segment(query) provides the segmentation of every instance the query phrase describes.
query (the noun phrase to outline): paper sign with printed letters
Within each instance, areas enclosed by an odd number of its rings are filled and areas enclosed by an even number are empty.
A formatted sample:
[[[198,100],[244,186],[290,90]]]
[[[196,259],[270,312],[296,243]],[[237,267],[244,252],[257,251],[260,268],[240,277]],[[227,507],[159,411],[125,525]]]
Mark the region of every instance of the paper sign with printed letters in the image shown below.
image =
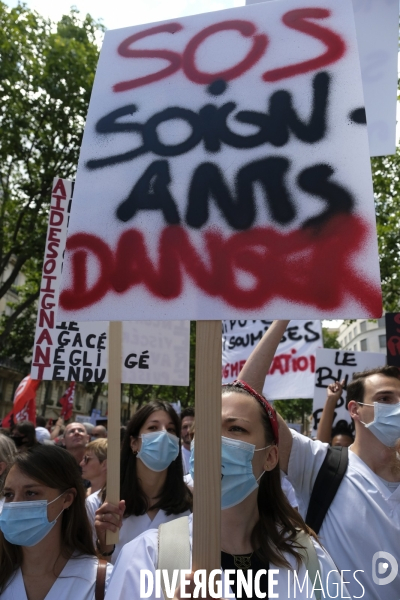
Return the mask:
[[[276,352],[269,372],[266,378],[263,390],[264,395],[270,400],[301,398],[312,398],[314,389],[315,359],[316,350],[323,346],[321,325],[320,321],[310,320],[308,321],[291,321],[286,330]],[[231,383],[237,378],[247,359],[271,324],[271,321],[257,320],[225,320],[222,324],[222,383]]]
[[[72,194],[73,185],[71,181],[56,178],[53,183],[43,269],[31,373],[33,379],[44,380],[107,382],[109,321],[92,322],[56,321],[56,309],[59,297],[59,288]],[[122,359],[122,383],[177,385],[187,386],[189,382],[190,321],[139,321],[141,322],[123,322]]]
[[[299,9],[298,0],[281,0],[105,32],[82,145],[69,230],[58,320],[152,320],[246,318],[332,318],[380,316],[382,305],[368,141],[353,12],[350,0],[312,0]]]
[[[398,38],[399,4],[398,0],[352,0],[355,22],[365,103],[370,152],[371,156],[389,155],[396,153],[396,130],[398,50]],[[246,0],[247,5],[260,2],[260,0]],[[303,4],[298,0],[299,8]]]
[[[327,349],[318,349],[316,353],[316,360],[315,383],[313,403],[313,426],[311,434],[315,437],[322,411],[327,399],[327,386],[337,381],[345,380],[345,387],[352,379],[354,373],[383,366],[387,363],[385,354],[366,352],[354,352],[345,350]],[[346,404],[347,394],[345,389],[337,403],[334,415],[333,426],[337,425],[338,421],[345,421],[354,428]]]

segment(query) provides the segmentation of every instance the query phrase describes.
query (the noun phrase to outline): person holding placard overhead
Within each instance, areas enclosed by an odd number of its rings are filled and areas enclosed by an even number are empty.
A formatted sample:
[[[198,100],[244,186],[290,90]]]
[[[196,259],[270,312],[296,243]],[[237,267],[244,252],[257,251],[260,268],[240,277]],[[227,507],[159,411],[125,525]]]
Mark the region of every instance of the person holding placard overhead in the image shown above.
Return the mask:
[[[398,452],[400,445],[400,372],[398,368],[386,366],[354,374],[352,381],[347,383],[347,406],[355,426],[355,442],[349,448],[329,449],[329,444],[309,439],[288,428],[283,419],[279,418],[279,433],[281,440],[281,466],[295,489],[301,515],[318,531],[321,541],[341,571],[346,571],[348,592],[355,597],[362,597],[373,600],[400,600],[399,555],[400,523],[400,461]],[[268,364],[286,328],[288,321],[275,321],[248,359],[240,375],[258,390],[262,389],[268,370]],[[335,488],[326,505],[328,490]],[[317,511],[310,510],[316,505]],[[320,523],[316,523],[316,513]]]
[[[95,591],[97,586],[96,599],[104,597],[106,582],[112,570],[112,566],[97,558],[85,509],[85,493],[78,465],[71,455],[59,447],[38,445],[29,451],[18,455],[6,478],[4,490],[5,502],[0,517],[0,600],[95,600]]]
[[[279,463],[279,438],[277,415],[266,399],[243,381],[237,381],[223,388],[222,397],[222,426],[221,449],[222,455],[221,502],[221,567],[225,572],[230,571],[230,587],[221,588],[214,598],[228,598],[295,597],[299,599],[329,597],[350,598],[345,585],[341,586],[340,576],[332,560],[318,542],[315,535],[306,525],[297,511],[291,507],[282,490]],[[155,569],[166,569],[162,557],[166,554],[176,558],[176,565],[168,564],[168,569],[186,569],[191,565],[190,556],[192,541],[192,517],[187,522],[181,519],[144,533],[123,548],[115,565],[106,600],[126,600],[141,597],[141,572],[148,571],[156,582]],[[176,545],[178,523],[186,527],[187,542],[187,556]],[[251,592],[245,589],[240,583],[250,569]],[[184,597],[179,588],[163,596],[179,600]],[[157,596],[157,588],[155,584],[146,597],[154,600]],[[194,591],[195,585],[193,572],[186,593]],[[294,569],[299,582],[306,582],[300,587],[295,583]],[[195,441],[191,461],[193,467],[196,447]],[[167,542],[165,530],[170,529]]]
[[[153,528],[184,515],[189,515],[192,507],[192,494],[184,482],[180,442],[180,420],[170,403],[155,399],[138,410],[128,424],[121,452],[121,486],[119,507],[106,502],[100,506],[102,500],[95,493],[87,499],[88,514],[96,510],[94,523],[97,534],[97,547],[100,553],[114,563],[123,546],[148,529]],[[116,531],[120,526],[119,541],[115,547],[106,545],[106,530]]]

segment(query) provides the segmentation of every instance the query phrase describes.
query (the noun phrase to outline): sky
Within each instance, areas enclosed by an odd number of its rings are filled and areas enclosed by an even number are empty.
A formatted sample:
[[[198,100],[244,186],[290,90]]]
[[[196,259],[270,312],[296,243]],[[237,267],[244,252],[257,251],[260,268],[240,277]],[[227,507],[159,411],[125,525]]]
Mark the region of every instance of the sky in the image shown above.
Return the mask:
[[[245,5],[245,0],[130,0],[113,0],[109,2],[102,0],[49,0],[24,0],[29,8],[36,10],[42,15],[56,21],[64,14],[68,13],[71,6],[75,5],[83,14],[89,13],[96,19],[102,19],[104,24],[108,29],[112,29],[174,18],[240,6]],[[6,4],[12,7],[17,5],[17,0],[5,0]]]

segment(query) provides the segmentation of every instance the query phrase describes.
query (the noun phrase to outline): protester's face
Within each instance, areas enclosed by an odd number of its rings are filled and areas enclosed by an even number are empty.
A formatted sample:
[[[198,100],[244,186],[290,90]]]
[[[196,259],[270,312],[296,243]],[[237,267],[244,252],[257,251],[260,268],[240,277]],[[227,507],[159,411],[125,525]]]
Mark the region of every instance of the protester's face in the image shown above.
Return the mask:
[[[171,417],[167,412],[162,410],[158,410],[153,412],[147,419],[141,428],[139,432],[139,436],[145,433],[149,433],[164,430],[172,434],[177,435],[176,427]],[[141,438],[135,439],[131,435],[131,447],[134,452],[139,451],[141,447]]]
[[[65,446],[67,450],[72,449],[78,448],[82,448],[89,442],[89,437],[84,426],[78,423],[74,423],[67,425],[64,434],[64,440]]]
[[[255,445],[256,450],[269,446],[270,442],[267,442],[264,428],[262,420],[262,409],[254,398],[244,394],[231,392],[222,395],[222,436],[246,442]],[[278,461],[278,450],[274,444],[262,451],[254,453],[253,462],[253,472],[256,478],[264,471],[273,469],[276,465]]]
[[[105,438],[107,437],[107,433],[105,429],[103,427],[97,426],[95,427],[94,427],[91,433],[91,437],[94,438],[98,439],[101,438]]]
[[[184,418],[182,421],[181,430],[181,437],[185,445],[190,445],[192,438],[190,431],[194,423],[194,417],[189,416]]]
[[[338,434],[332,438],[331,446],[338,447],[348,447],[353,443],[353,439],[351,437],[344,434]]]
[[[14,502],[46,500],[48,502],[55,501],[47,507],[47,516],[49,521],[56,519],[60,512],[71,505],[77,492],[73,489],[66,491],[61,497],[56,500],[55,499],[62,494],[63,490],[54,489],[32,478],[19,470],[17,466],[13,466],[7,476],[4,489],[5,503]]]
[[[101,475],[105,474],[106,470],[106,461],[100,462],[98,458],[94,453],[94,452],[89,450],[88,452],[87,450],[83,459],[80,463],[82,470],[82,475],[85,480],[91,481],[96,478],[100,477]]]
[[[358,404],[356,408],[359,419],[360,420],[367,424],[372,422],[374,419],[374,402],[392,405],[400,402],[400,380],[380,374],[375,374],[366,378],[364,384],[364,392],[363,405]]]

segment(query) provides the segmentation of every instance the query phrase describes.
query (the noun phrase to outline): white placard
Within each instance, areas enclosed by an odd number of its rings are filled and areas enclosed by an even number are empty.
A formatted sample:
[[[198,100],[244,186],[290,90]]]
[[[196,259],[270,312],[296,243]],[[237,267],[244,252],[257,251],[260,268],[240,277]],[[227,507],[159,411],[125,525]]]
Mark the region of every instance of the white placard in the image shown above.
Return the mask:
[[[299,11],[298,0],[281,0],[204,14],[160,23],[107,31],[96,74],[80,156],[60,300],[59,320],[113,320],[259,318],[330,318],[381,316],[380,280],[367,129],[356,121],[364,104],[352,5],[348,0],[311,0]]]
[[[56,178],[53,184],[40,297],[31,372],[33,379],[69,381],[107,382],[109,321],[90,322],[55,322],[55,311],[59,296],[59,287],[73,185],[71,181]],[[185,386],[189,385],[190,325],[189,321],[171,321],[167,322],[147,321],[123,322],[123,352],[122,383],[176,385]]]
[[[353,352],[345,350],[325,349],[318,349],[316,355],[316,361],[315,384],[313,406],[313,422],[312,435],[315,436],[322,411],[326,401],[328,385],[337,381],[345,380],[345,386],[352,378],[354,373],[363,371],[367,369],[375,368],[386,365],[386,356],[380,353],[360,352]],[[351,424],[352,422],[346,407],[346,391],[343,391],[342,397],[338,400],[333,423],[334,427],[339,421],[343,420]]]
[[[354,12],[365,102],[370,151],[371,156],[390,155],[396,152],[396,120],[398,69],[398,42],[399,0],[352,0]],[[258,4],[261,0],[246,0],[246,4]]]
[[[264,394],[269,400],[302,398],[312,398],[314,389],[315,359],[316,349],[323,346],[321,325],[320,321],[291,321],[278,347],[263,389]],[[222,377],[223,383],[231,383],[237,378],[247,359],[272,322],[259,320],[224,320],[223,324],[222,347]]]

